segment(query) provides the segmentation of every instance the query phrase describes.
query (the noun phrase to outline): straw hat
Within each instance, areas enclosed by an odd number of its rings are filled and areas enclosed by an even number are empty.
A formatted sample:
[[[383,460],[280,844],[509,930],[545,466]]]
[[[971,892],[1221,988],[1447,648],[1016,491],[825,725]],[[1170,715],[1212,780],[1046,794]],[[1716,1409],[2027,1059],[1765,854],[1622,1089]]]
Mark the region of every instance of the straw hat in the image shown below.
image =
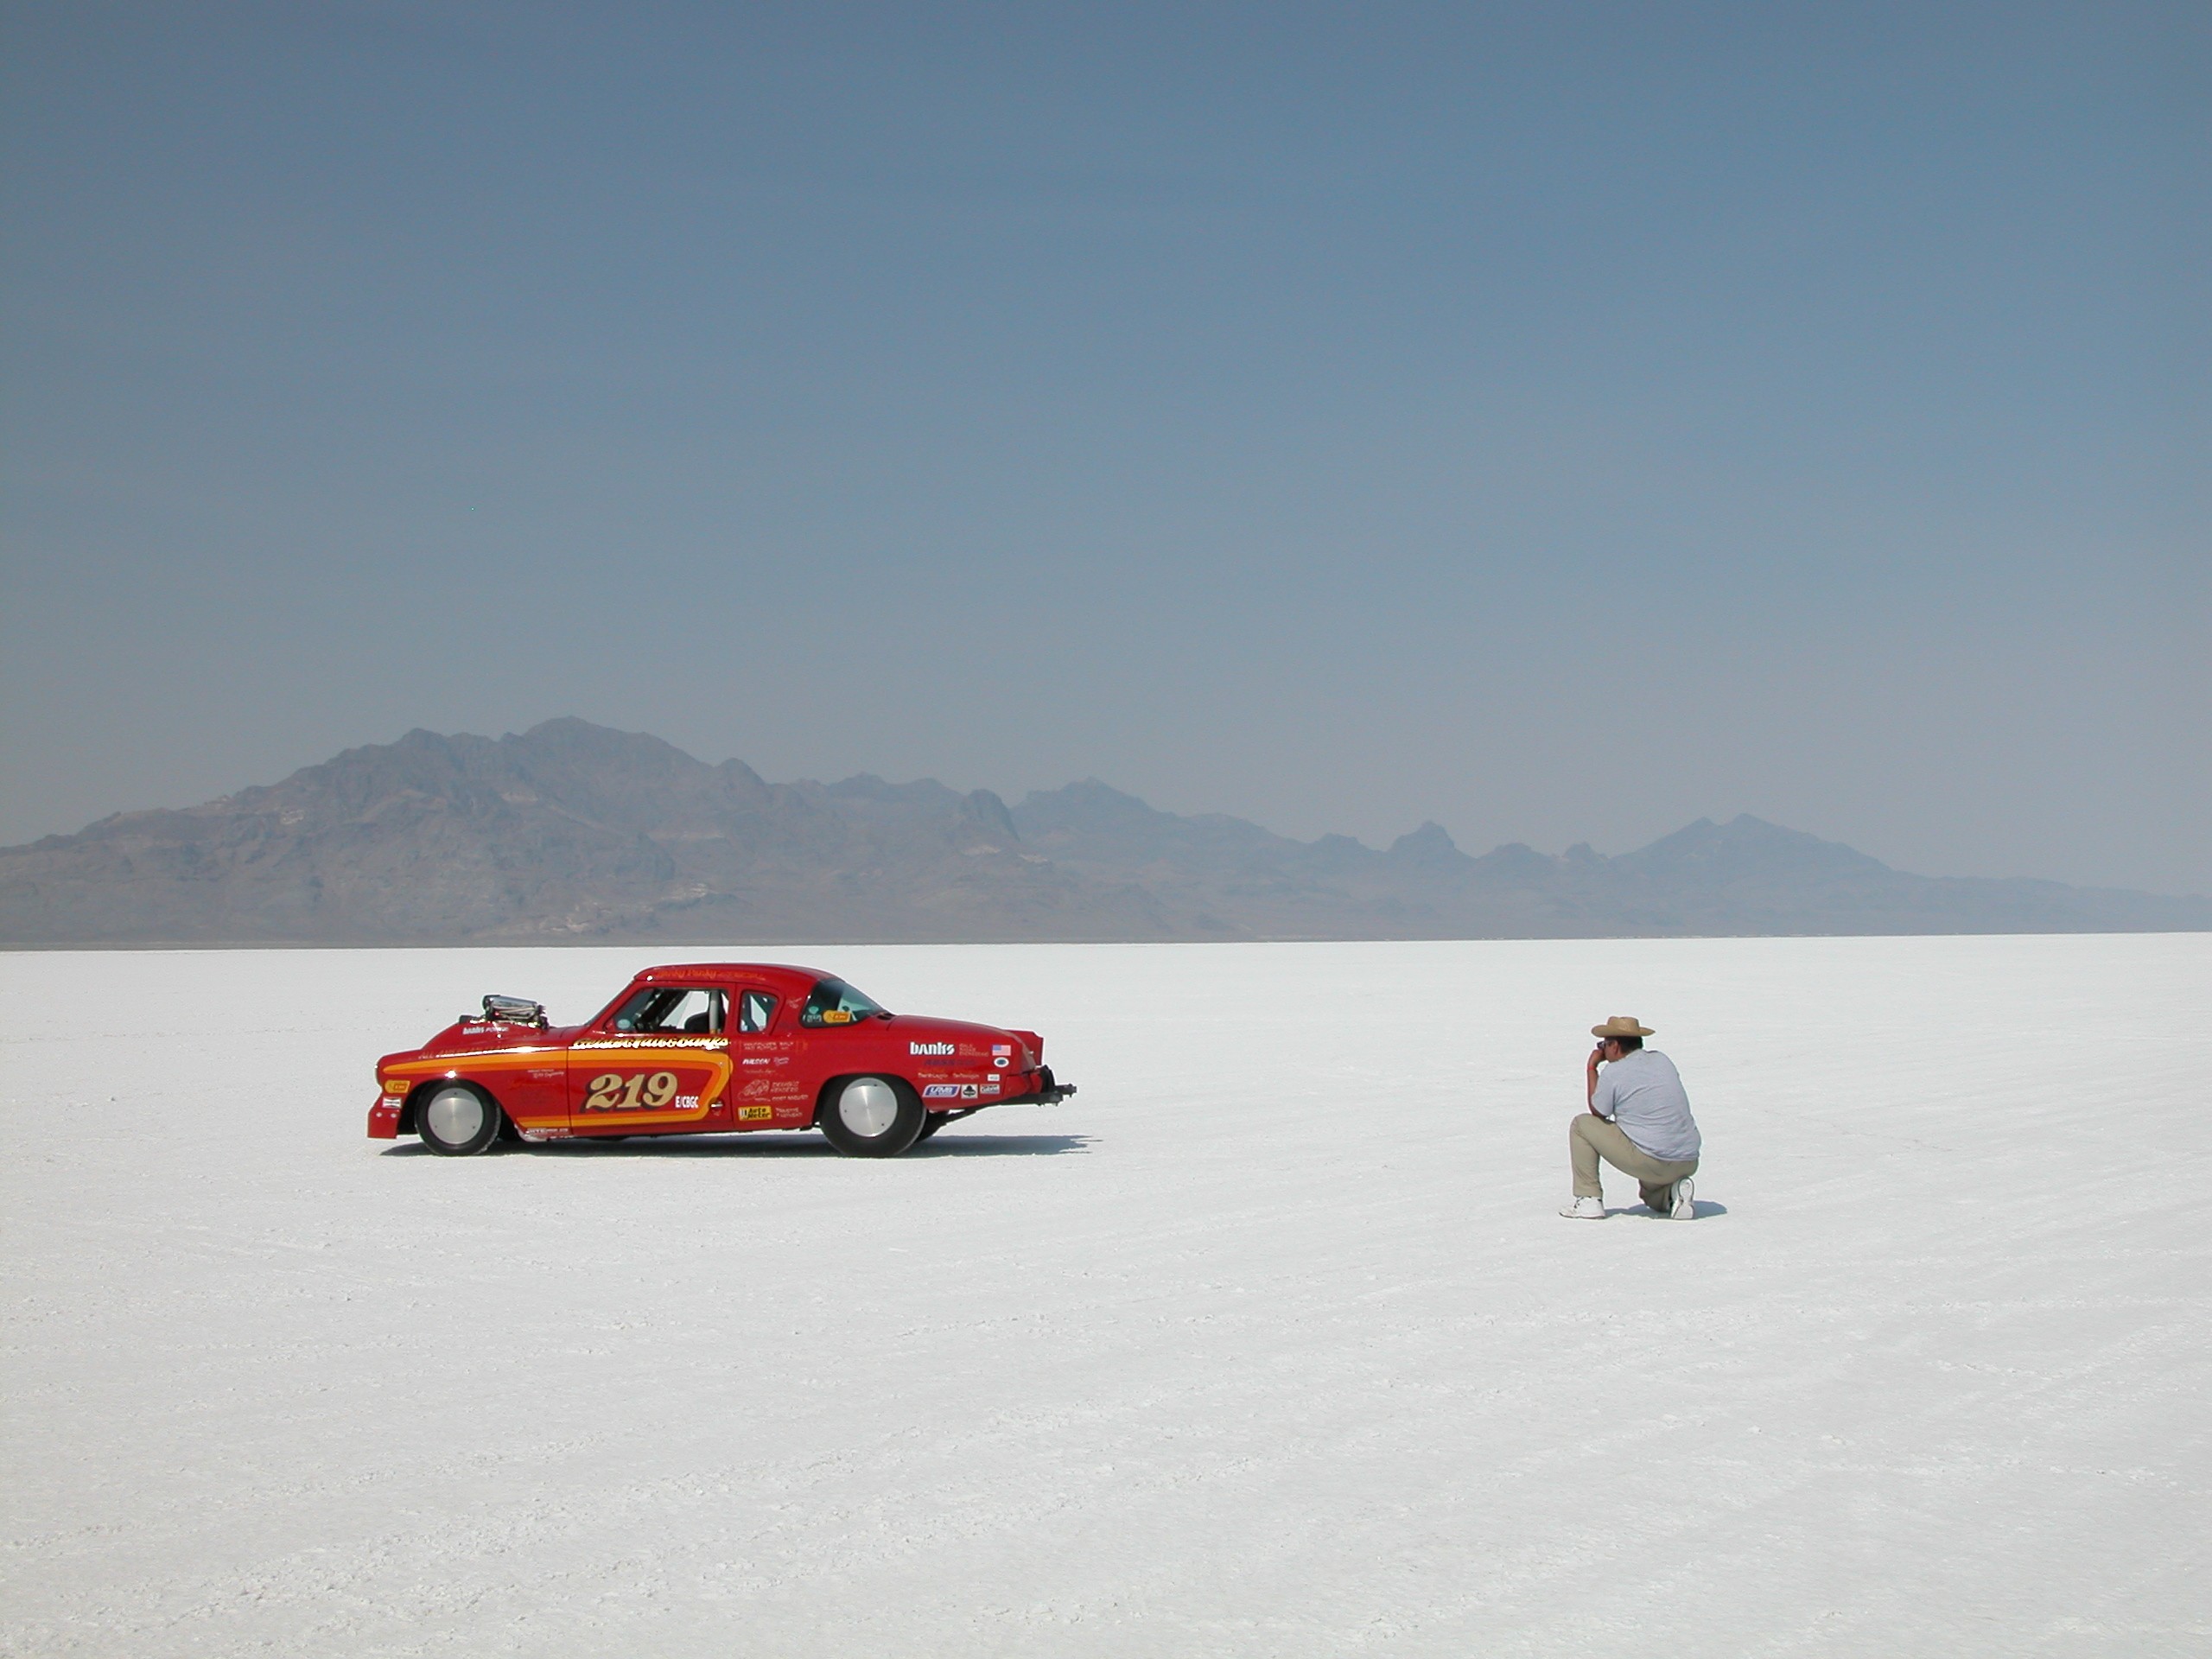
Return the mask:
[[[1610,1018],[1603,1024],[1592,1028],[1592,1034],[1601,1039],[1634,1037],[1640,1038],[1656,1034],[1653,1029],[1641,1025],[1631,1016],[1617,1015]]]

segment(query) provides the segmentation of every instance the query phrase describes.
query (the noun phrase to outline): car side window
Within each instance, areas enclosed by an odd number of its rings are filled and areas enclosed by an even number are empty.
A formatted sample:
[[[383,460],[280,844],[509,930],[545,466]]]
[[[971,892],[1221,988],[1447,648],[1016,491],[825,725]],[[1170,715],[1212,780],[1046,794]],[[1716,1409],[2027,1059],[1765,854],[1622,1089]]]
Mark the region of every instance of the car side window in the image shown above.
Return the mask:
[[[874,1001],[841,980],[831,977],[816,982],[800,1012],[800,1025],[809,1027],[855,1025],[883,1010]]]
[[[749,989],[740,992],[739,999],[739,1029],[741,1033],[756,1033],[766,1032],[772,1023],[777,1006],[777,998],[762,991]]]
[[[718,989],[656,986],[639,990],[619,1009],[611,1023],[614,1030],[645,1034],[715,1034],[725,1030],[725,993]]]

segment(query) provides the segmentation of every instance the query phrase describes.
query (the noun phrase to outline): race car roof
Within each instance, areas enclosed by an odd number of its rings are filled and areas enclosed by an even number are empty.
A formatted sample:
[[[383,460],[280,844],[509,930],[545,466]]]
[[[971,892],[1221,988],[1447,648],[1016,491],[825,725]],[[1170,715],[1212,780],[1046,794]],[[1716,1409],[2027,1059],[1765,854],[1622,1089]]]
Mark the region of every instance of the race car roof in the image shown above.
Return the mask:
[[[788,964],[739,963],[700,963],[658,965],[641,970],[633,976],[632,983],[652,982],[672,979],[733,980],[749,979],[760,982],[810,986],[816,982],[835,976],[819,969]]]

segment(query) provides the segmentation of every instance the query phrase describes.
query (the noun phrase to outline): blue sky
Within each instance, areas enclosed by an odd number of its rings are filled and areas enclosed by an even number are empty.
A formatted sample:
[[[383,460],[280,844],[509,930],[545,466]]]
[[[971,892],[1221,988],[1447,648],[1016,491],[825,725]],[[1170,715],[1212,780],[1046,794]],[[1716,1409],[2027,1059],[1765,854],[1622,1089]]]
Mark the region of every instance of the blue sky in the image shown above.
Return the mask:
[[[1382,842],[1433,817],[1474,851],[1509,839],[1620,851],[1695,817],[1753,811],[1916,868],[2212,892],[2207,734],[2207,14],[2176,6],[71,6],[1,4],[0,550],[0,841],[72,829],[111,810],[200,800],[415,727],[496,733],[575,713],[789,778],[870,771],[1020,793],[1094,773],[1163,805]]]

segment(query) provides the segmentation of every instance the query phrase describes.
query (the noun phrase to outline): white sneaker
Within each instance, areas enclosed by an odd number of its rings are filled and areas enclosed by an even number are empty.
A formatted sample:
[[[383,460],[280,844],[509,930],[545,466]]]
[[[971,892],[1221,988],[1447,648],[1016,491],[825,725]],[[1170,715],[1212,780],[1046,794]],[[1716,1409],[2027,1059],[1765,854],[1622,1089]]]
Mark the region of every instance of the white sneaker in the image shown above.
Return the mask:
[[[1684,1178],[1674,1185],[1670,1218],[1675,1220],[1694,1219],[1695,1213],[1693,1198],[1694,1181],[1688,1178]]]
[[[1601,1197],[1581,1197],[1574,1199],[1570,1205],[1560,1209],[1559,1213],[1562,1217],[1581,1219],[1604,1219],[1606,1213]]]

